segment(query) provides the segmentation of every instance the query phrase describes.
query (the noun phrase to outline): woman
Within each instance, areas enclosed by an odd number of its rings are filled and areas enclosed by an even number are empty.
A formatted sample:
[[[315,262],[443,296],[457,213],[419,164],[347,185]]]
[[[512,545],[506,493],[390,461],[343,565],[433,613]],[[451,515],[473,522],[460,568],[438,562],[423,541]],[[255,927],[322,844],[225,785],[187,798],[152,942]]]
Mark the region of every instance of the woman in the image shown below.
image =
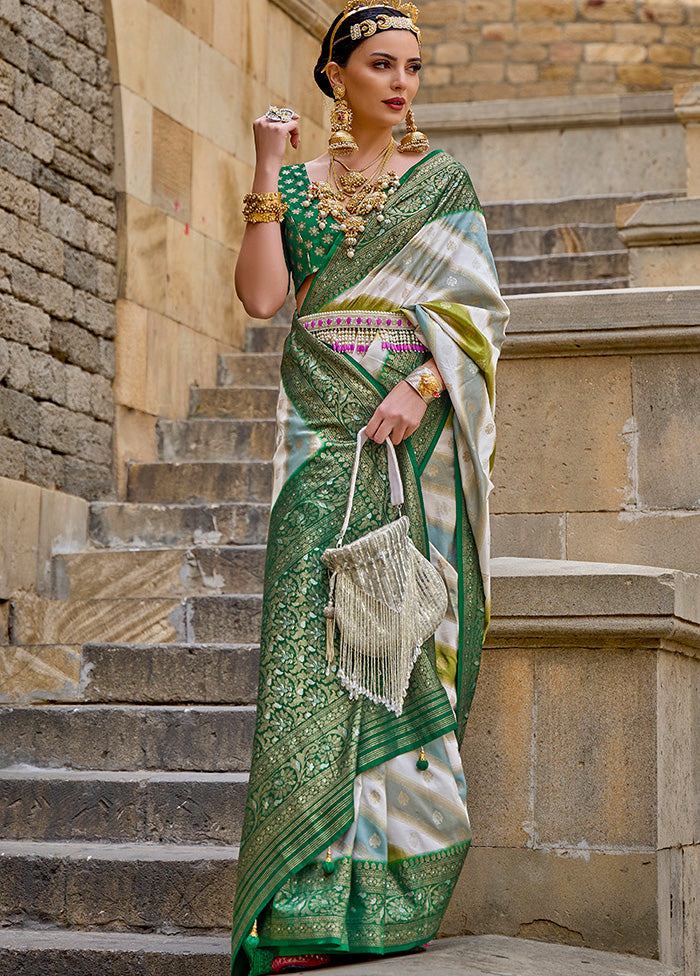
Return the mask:
[[[409,4],[367,4],[350,0],[325,37],[314,77],[323,91],[335,99],[329,153],[304,165],[281,167],[287,141],[299,145],[298,115],[274,108],[254,124],[257,158],[253,190],[243,205],[248,222],[236,270],[236,289],[249,315],[271,317],[285,302],[291,272],[298,306],[284,350],[274,471],[275,479],[265,579],[257,721],[234,912],[232,973],[259,974],[314,967],[351,954],[396,952],[419,946],[435,936],[471,840],[459,749],[474,689],[488,614],[488,489],[494,442],[494,370],[508,314],[500,295],[480,207],[464,167],[442,151],[430,152],[409,111],[419,86],[420,42],[416,8]],[[348,541],[392,519],[386,482],[386,439],[396,445],[413,542],[441,573],[448,593],[448,613],[406,674],[407,692],[396,708],[372,699],[363,688],[349,692],[337,664],[324,613],[329,599],[329,578],[320,556],[336,543],[345,512],[358,430],[365,425],[371,442],[362,452]],[[405,119],[408,132],[397,146],[392,127]]]

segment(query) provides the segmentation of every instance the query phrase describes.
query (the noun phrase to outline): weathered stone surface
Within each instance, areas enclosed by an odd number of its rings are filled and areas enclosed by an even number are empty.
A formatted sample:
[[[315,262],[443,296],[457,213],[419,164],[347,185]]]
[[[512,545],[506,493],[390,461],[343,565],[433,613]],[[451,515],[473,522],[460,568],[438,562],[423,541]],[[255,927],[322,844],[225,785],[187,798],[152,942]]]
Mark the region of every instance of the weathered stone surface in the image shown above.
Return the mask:
[[[54,583],[53,597],[57,599],[111,599],[121,597],[176,597],[199,593],[204,595],[218,592],[257,593],[262,589],[265,553],[264,547],[212,548],[147,550],[139,552],[89,552],[55,556],[53,565]]]
[[[0,770],[0,829],[5,840],[132,842],[236,844],[240,839],[247,780],[245,773],[165,773],[46,770],[40,772],[23,770]]]
[[[251,419],[258,418],[274,419],[278,395],[276,388],[239,388],[217,387],[209,389],[193,388],[190,393],[190,414],[195,417]]]
[[[700,916],[699,907],[700,897],[698,893],[700,889],[700,844],[696,843],[683,849],[683,885],[684,921],[684,960],[686,973],[697,971],[700,960]]]
[[[700,835],[700,732],[700,660],[666,652],[660,655],[658,666],[657,738],[658,746],[658,847],[663,848],[675,848],[689,846],[695,843]]]
[[[236,848],[207,845],[165,845],[16,842],[6,840],[3,844],[4,856],[3,886],[0,892],[0,916],[5,921],[50,922],[81,926],[99,925],[120,928],[158,928],[175,926],[185,930],[202,930],[227,927],[233,899],[237,853]]]
[[[499,557],[492,560],[493,598],[494,616],[535,618],[542,617],[591,617],[641,615],[672,615],[676,607],[676,593],[682,585],[672,571],[660,568],[566,561]]]
[[[534,654],[528,650],[514,650],[506,654],[497,649],[486,648],[483,653],[480,676],[462,751],[467,784],[468,808],[476,842],[481,846],[528,847],[533,835],[532,756],[534,693]]]
[[[242,595],[240,596],[192,597],[186,601],[186,637],[188,642],[217,643],[244,642],[258,642],[260,635],[261,609],[261,596]]]
[[[537,845],[574,850],[656,848],[656,653],[651,651],[544,648],[535,652],[535,696],[537,703],[537,727],[533,768],[534,832]]]
[[[602,510],[616,510],[625,499],[627,492],[627,464],[628,446],[623,435],[632,412],[629,361],[621,357],[607,357],[540,360],[504,361],[500,366],[497,417],[499,446],[492,506],[494,513],[524,513]],[[543,370],[548,382],[542,383]]]
[[[227,354],[219,357],[219,363],[217,381],[220,386],[227,387],[256,387],[279,388],[281,355],[274,353],[266,354]]]
[[[14,624],[17,644],[47,643],[51,644],[76,643],[99,640],[164,642],[178,638],[175,627],[179,625],[180,604],[176,599],[132,599],[73,601],[62,602],[25,595],[15,601]],[[175,624],[170,618],[174,615]]]
[[[60,930],[15,930],[4,928],[0,934],[0,964],[15,968],[21,964],[24,976],[58,976],[58,967],[69,969],[71,976],[94,976],[96,971],[102,976],[144,976],[170,976],[176,967],[179,976],[227,976],[230,969],[230,938],[200,935],[192,936],[112,932],[108,933]]]
[[[161,420],[157,425],[159,459],[163,461],[180,461],[187,460],[206,461],[271,460],[275,445],[275,425],[273,420],[257,420],[198,419],[174,421]]]
[[[48,644],[32,645],[23,644],[3,647],[0,656],[0,702],[22,703],[52,701],[75,700],[79,692],[80,664],[81,645],[52,645]]]
[[[204,462],[194,462],[143,464],[135,463],[130,466],[128,482],[128,500],[134,502],[172,502],[176,503],[208,501],[218,502],[227,501],[268,502],[271,494],[272,480],[271,464],[267,462]]]
[[[4,528],[0,536],[0,599],[7,600],[19,591],[31,589],[36,581],[41,499],[41,490],[35,486],[0,477],[0,517]]]
[[[446,936],[467,930],[476,933],[497,930],[499,934],[514,936],[537,920],[549,923],[549,939],[651,957],[657,953],[656,892],[656,856],[654,851],[621,853],[577,852],[480,847],[476,836],[474,845],[469,854],[443,922],[441,933]]]
[[[20,351],[15,349],[9,385],[20,395],[68,407],[76,384],[73,363],[109,377],[110,352],[79,328],[88,324],[74,296],[74,286],[110,299],[116,259],[113,231],[103,221],[116,225],[110,172],[113,164],[111,82],[107,63],[102,56],[104,45],[103,11],[97,16],[73,0],[66,0],[58,16],[53,2],[23,3],[5,0],[1,9],[0,46],[5,67],[0,77],[0,113],[4,139],[0,143],[0,187],[6,212],[0,223],[0,256],[14,300],[5,295],[2,334],[33,355],[26,359],[24,373],[19,367]],[[100,475],[75,474],[85,462],[81,446],[68,438],[62,445],[47,441],[44,422],[10,430],[8,439],[22,444],[23,463],[17,464],[17,452],[4,451],[0,460],[0,474],[20,477],[33,483],[89,493],[112,482],[109,465],[103,461]],[[91,402],[89,398],[77,409],[96,419],[113,421],[103,395]],[[100,230],[93,229],[84,210],[87,199],[101,219]],[[37,411],[27,403],[25,413],[27,423]],[[106,336],[108,330],[96,323],[95,330]],[[95,464],[88,443],[87,464]],[[98,72],[98,57],[107,69]]]
[[[219,704],[253,704],[257,693],[259,649],[256,645],[224,645],[184,644],[162,645],[88,644],[83,647],[81,673],[81,694],[85,700],[93,702],[171,703],[184,702]]]
[[[4,765],[23,763],[52,767],[66,766],[75,769],[131,770],[139,769],[216,771],[227,772],[247,770],[250,761],[255,709],[250,706],[171,706],[97,705],[48,705],[41,707],[0,707],[0,761]]]
[[[621,561],[632,564],[650,565],[665,565],[692,573],[700,573],[700,512],[661,512],[624,511],[605,513],[569,513],[566,518],[566,555],[568,559],[612,562]]]
[[[537,515],[521,514],[516,515],[496,514],[491,518],[492,548],[492,556],[509,556],[547,558],[554,559],[566,557],[566,531],[567,521],[563,515],[555,514],[541,514]]]
[[[90,509],[90,537],[99,544],[111,547],[147,547],[164,545],[249,544],[260,544],[266,541],[269,514],[269,504],[226,503],[203,505],[170,505],[115,503],[93,503]]]
[[[93,976],[97,970],[103,976],[142,976],[146,965],[148,976],[170,976],[175,965],[180,976],[226,976],[229,970],[230,940],[224,937],[143,935],[139,933],[114,933],[14,930],[5,929],[0,934],[0,961],[21,959],[27,976],[47,976],[53,952],[60,952],[74,976]],[[617,976],[621,971],[630,976],[671,976],[671,972],[654,961],[635,957],[497,936],[473,936],[432,942],[425,952],[362,962],[361,972],[367,976],[389,976],[400,973],[425,976],[488,976],[507,964],[509,972],[523,976],[559,976],[575,972],[578,966],[590,976]],[[332,969],[341,976],[357,976],[357,965],[336,965]]]
[[[632,366],[634,412],[639,432],[637,465],[639,481],[639,497],[642,507],[656,509],[695,509],[700,507],[700,454],[690,446],[697,442],[697,431],[700,427],[700,353],[635,357]]]

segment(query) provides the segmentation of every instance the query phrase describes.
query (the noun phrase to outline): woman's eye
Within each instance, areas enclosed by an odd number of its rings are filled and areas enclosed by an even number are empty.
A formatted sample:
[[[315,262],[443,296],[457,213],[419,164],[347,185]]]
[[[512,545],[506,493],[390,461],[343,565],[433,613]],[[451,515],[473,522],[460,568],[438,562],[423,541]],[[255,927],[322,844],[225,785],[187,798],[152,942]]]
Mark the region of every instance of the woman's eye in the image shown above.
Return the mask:
[[[386,61],[379,61],[374,63],[374,66],[378,68],[381,67],[388,67],[389,63]]]

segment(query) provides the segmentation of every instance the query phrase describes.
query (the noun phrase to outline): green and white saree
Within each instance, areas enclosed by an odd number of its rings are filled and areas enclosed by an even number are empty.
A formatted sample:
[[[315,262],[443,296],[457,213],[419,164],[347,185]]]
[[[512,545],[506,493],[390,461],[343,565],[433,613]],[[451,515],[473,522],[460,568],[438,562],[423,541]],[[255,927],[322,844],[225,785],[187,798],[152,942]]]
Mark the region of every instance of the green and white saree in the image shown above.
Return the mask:
[[[481,210],[464,167],[443,152],[432,152],[411,169],[389,201],[381,224],[373,214],[351,260],[337,224],[313,241],[300,204],[307,180],[304,167],[284,168],[279,187],[291,205],[284,231],[288,260],[296,280],[306,275],[309,254],[318,272],[285,344],[279,400],[274,495],[265,576],[257,720],[234,911],[232,972],[237,975],[270,973],[273,957],[309,953],[392,953],[421,945],[435,936],[470,844],[465,779],[458,752],[476,682],[489,605],[487,501],[494,444],[494,372],[508,314],[500,295]],[[357,434],[393,385],[433,355],[448,391],[430,404],[416,433],[397,448],[413,541],[441,572],[449,594],[448,614],[415,662],[401,717],[361,696],[352,701],[326,660],[325,608],[329,577],[321,562],[322,551],[335,544],[344,517]],[[385,448],[370,443],[363,451],[348,542],[391,519]],[[359,318],[376,336],[353,350],[328,340],[329,328],[354,330]],[[423,746],[429,768],[416,767]],[[257,919],[257,938],[249,937]]]

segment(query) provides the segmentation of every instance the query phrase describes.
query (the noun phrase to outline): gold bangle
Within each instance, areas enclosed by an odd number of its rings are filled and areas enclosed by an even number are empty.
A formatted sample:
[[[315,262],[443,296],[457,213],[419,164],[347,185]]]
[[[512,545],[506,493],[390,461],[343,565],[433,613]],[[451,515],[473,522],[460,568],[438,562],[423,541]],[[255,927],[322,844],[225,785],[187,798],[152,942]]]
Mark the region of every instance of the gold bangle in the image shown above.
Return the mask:
[[[250,223],[273,222],[282,222],[289,206],[283,201],[280,192],[270,192],[268,193],[247,193],[243,199],[243,215],[245,220]]]
[[[427,366],[420,366],[406,377],[406,381],[421,397],[424,401],[429,404],[433,398],[438,398],[444,389],[437,377]]]

